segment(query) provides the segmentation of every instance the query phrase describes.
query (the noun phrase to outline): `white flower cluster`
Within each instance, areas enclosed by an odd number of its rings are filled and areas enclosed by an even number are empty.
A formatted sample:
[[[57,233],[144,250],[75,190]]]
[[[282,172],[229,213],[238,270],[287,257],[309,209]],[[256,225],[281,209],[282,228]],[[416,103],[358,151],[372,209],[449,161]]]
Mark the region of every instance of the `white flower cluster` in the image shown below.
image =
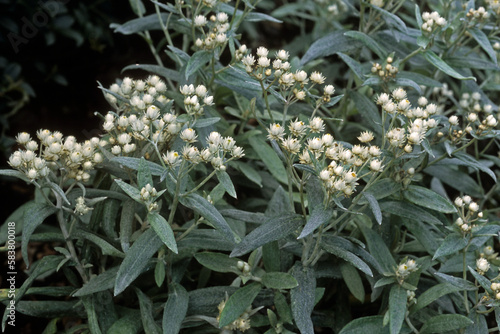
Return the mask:
[[[85,182],[89,180],[90,176],[89,172],[99,163],[103,162],[103,155],[96,150],[99,144],[99,138],[94,137],[81,143],[77,142],[75,137],[71,136],[64,138],[61,132],[56,131],[52,132],[46,129],[42,129],[36,132],[40,145],[26,132],[19,133],[16,139],[17,143],[24,148],[16,151],[10,156],[9,161],[10,166],[22,172],[31,180],[39,179],[48,176],[51,170],[56,173],[59,171],[64,177],[74,179]]]
[[[398,278],[401,283],[407,276],[408,276],[413,272],[417,271],[418,267],[416,263],[413,259],[409,259],[404,262],[399,264],[396,270],[396,275]]]
[[[244,156],[243,148],[236,146],[236,141],[231,137],[223,137],[219,132],[211,132],[209,136],[206,139],[208,146],[204,148],[200,151],[197,147],[191,144],[195,143],[197,136],[195,130],[190,128],[186,128],[181,132],[180,137],[186,143],[180,155],[177,151],[167,151],[167,153],[163,154],[162,159],[169,168],[173,169],[180,165],[183,160],[187,161],[193,164],[197,164],[201,162],[207,163],[211,163],[216,170],[226,170],[226,164],[231,160],[240,158]]]
[[[483,252],[480,255],[480,256],[485,258],[488,260],[496,260],[498,256],[498,254],[494,249],[492,246],[488,245],[483,248]]]
[[[487,5],[488,3],[488,8],[497,15],[500,15],[500,1],[498,0],[486,0]]]
[[[376,101],[386,113],[391,114],[395,117],[396,112],[404,116],[404,122],[403,127],[396,127],[392,128],[386,133],[386,137],[389,143],[392,148],[403,148],[406,153],[411,153],[413,150],[413,146],[418,145],[422,142],[426,135],[428,129],[433,128],[437,126],[437,121],[430,117],[436,113],[438,108],[435,104],[429,104],[425,97],[419,98],[418,102],[419,106],[413,109],[410,102],[407,98],[407,94],[405,90],[401,88],[396,88],[391,95],[383,93],[378,96]]]
[[[384,1],[382,0],[370,0],[370,4],[374,6],[381,7],[385,6],[384,5]]]
[[[204,111],[203,107],[213,105],[214,96],[208,95],[207,88],[203,85],[198,85],[195,89],[194,85],[190,84],[191,85],[185,85],[180,88],[180,92],[184,97],[184,104],[186,112],[190,115],[197,116],[201,116]]]
[[[473,201],[471,197],[467,195],[461,197],[457,197],[454,201],[454,203],[458,210],[459,218],[456,219],[455,223],[462,233],[465,234],[471,231],[472,228],[476,226],[474,223],[479,219],[483,218],[483,212],[479,211],[479,205]]]
[[[85,203],[85,198],[81,196],[76,199],[76,203],[74,212],[80,214],[80,215],[84,215],[94,209],[90,207],[88,207]]]
[[[398,73],[398,69],[397,67],[392,65],[393,61],[393,57],[387,57],[385,66],[380,65],[382,64],[377,63],[373,63],[372,65],[371,72],[374,74],[378,75],[382,80],[387,81],[391,79],[394,79],[397,73]]]
[[[195,46],[199,49],[211,50],[216,47],[224,45],[228,39],[227,34],[226,34],[230,27],[229,18],[227,14],[223,12],[219,12],[219,13],[212,15],[207,20],[207,17],[203,15],[197,15],[193,20],[193,24],[202,35],[201,37],[195,40]]]
[[[144,201],[148,208],[148,211],[152,211],[157,210],[158,206],[159,205],[155,202],[158,196],[159,196],[165,191],[161,191],[159,194],[157,191],[152,185],[148,183],[140,190],[140,196],[142,201]]]
[[[476,260],[476,268],[479,274],[482,275],[483,275],[490,269],[490,265],[487,259],[480,257],[480,258]]]
[[[177,116],[171,111],[165,112],[160,109],[168,100],[161,93],[166,90],[165,84],[156,76],[151,76],[145,81],[125,78],[120,87],[116,84],[111,86],[110,90],[123,97],[124,100],[114,101],[114,104],[117,108],[117,112],[108,112],[104,118],[103,129],[108,133],[109,137],[105,140],[101,141],[101,146],[109,146],[111,153],[115,155],[127,155],[136,151],[140,142],[152,141],[161,145],[167,144],[174,139],[182,127],[182,123],[177,121]]]
[[[482,6],[475,10],[471,8],[468,13],[467,11],[466,17],[469,19],[481,22],[486,20],[490,17],[490,13],[483,7]]]
[[[422,18],[424,22],[421,27],[422,31],[423,31],[427,33],[431,33],[442,27],[446,25],[447,23],[446,19],[440,16],[438,12],[435,11],[431,13],[425,11],[422,15]]]
[[[110,86],[109,90],[118,96],[109,93],[105,93],[105,97],[118,112],[123,112],[127,113],[132,112],[144,112],[151,106],[158,103],[162,105],[169,101],[163,94],[167,88],[165,83],[156,75],[153,75],[148,77],[146,81],[140,80],[132,80],[131,78],[127,77],[123,79],[120,85],[115,83]],[[106,125],[104,127],[106,131]]]
[[[270,51],[266,48],[262,46],[257,49],[256,53],[257,59],[251,53],[242,58],[242,62],[245,67],[246,72],[260,81],[266,82],[269,86],[274,83],[278,83],[281,92],[286,95],[284,98],[290,102],[300,100],[304,100],[309,90],[317,84],[324,84],[326,78],[319,72],[315,71],[308,75],[304,70],[297,70],[294,74],[291,70],[291,66],[288,61],[289,55],[288,51],[284,50],[280,50],[276,53],[273,62],[268,56]],[[324,103],[329,102],[335,90],[332,85],[326,85],[323,90],[323,96],[319,102]]]
[[[479,136],[498,126],[498,120],[492,113],[493,107],[489,104],[481,105],[481,95],[477,91],[471,94],[467,93],[463,93],[459,102],[460,106],[467,115],[466,119],[468,123],[464,128],[466,133],[470,133],[473,131]],[[455,119],[458,123],[458,118]],[[454,125],[451,121],[450,124]],[[496,116],[500,116],[500,114]]]
[[[323,182],[325,188],[329,194],[342,194],[346,196],[352,195],[359,179],[358,174],[365,166],[368,166],[372,172],[380,172],[383,168],[381,160],[379,160],[381,153],[379,147],[367,145],[355,145],[350,149],[346,148],[342,145],[334,141],[334,137],[327,133],[320,136],[318,135],[324,131],[324,121],[319,117],[310,118],[308,125],[297,119],[288,123],[289,135],[285,137],[285,129],[279,124],[272,124],[268,129],[268,138],[277,141],[282,149],[289,154],[292,160],[297,156],[300,163],[313,166],[312,156],[319,161],[330,160],[328,166],[319,172],[319,177]],[[363,132],[358,138],[361,143],[368,143],[374,139],[372,132]]]

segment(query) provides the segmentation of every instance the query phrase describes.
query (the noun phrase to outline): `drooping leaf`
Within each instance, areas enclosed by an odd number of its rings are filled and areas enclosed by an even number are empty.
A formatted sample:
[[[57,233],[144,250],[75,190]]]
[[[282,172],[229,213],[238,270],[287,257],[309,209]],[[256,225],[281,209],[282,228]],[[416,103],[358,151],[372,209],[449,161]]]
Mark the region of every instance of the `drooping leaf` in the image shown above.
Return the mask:
[[[214,271],[223,273],[230,272],[237,274],[241,274],[241,270],[237,268],[239,260],[235,258],[232,258],[225,254],[212,252],[203,252],[201,253],[196,253],[194,256],[197,261],[202,265],[207,268]]]
[[[236,198],[237,198],[237,195],[232,181],[227,172],[219,170],[216,173],[218,179],[226,191],[231,197]]]
[[[339,52],[346,52],[357,48],[362,45],[359,41],[357,41],[345,35],[344,36],[344,31],[337,31],[319,39],[312,44],[302,58],[300,63],[303,65],[315,59],[332,55]]]
[[[299,239],[303,238],[314,232],[318,227],[324,224],[328,223],[333,216],[334,211],[329,208],[325,209],[318,207],[312,211],[311,215],[310,215],[304,228],[298,238]]]
[[[258,136],[253,136],[249,138],[249,142],[252,147],[255,151],[259,157],[269,170],[272,175],[279,181],[285,184],[288,182],[286,175],[288,175],[282,162],[274,150],[266,143],[262,137]]]
[[[407,294],[406,290],[402,287],[398,285],[393,285],[391,288],[389,298],[389,325],[391,334],[399,334],[403,324],[405,317],[406,311]]]
[[[460,80],[477,80],[473,77],[465,77],[463,76],[451,67],[437,55],[432,51],[431,50],[427,50],[421,53],[423,54],[426,60],[437,68],[450,76]]]
[[[332,239],[328,239],[324,240],[323,239],[321,244],[323,249],[329,253],[334,255],[342,259],[351,264],[356,268],[360,270],[366,274],[373,277],[373,273],[367,264],[357,256],[349,251],[334,244]]]
[[[496,64],[497,64],[497,55],[490,42],[487,35],[481,30],[479,28],[475,27],[471,27],[467,30],[470,34],[476,41],[486,53],[491,60]]]
[[[199,50],[194,53],[190,58],[186,65],[185,72],[185,78],[186,80],[193,74],[205,65],[212,59],[214,53],[203,50]]]
[[[162,333],[160,326],[156,324],[154,319],[153,308],[153,304],[150,298],[143,292],[139,288],[135,288],[136,293],[138,297],[142,322],[145,333],[150,334],[158,334]]]
[[[379,203],[380,207],[383,212],[387,212],[401,217],[423,221],[428,223],[432,223],[438,225],[442,225],[441,221],[433,215],[427,211],[408,202],[402,201],[386,201]]]
[[[423,334],[430,333],[440,333],[453,331],[461,329],[473,324],[473,321],[465,316],[458,314],[442,314],[433,317],[426,321],[419,332]]]
[[[436,259],[442,256],[445,256],[456,253],[466,247],[469,241],[461,235],[457,233],[454,233],[447,236],[444,240],[441,245],[436,251],[432,259]]]
[[[272,241],[278,240],[285,237],[303,225],[303,217],[294,213],[289,213],[271,217],[260,226],[251,232],[235,247],[230,256],[235,257],[243,255],[259,247]]]
[[[177,246],[174,234],[171,228],[166,219],[157,212],[150,212],[147,216],[147,220],[153,229],[166,246],[175,253],[177,254],[178,252]]]
[[[445,198],[431,190],[427,188],[413,185],[409,185],[403,193],[403,197],[410,202],[426,208],[445,213],[452,213],[456,212],[456,207]]]
[[[351,264],[347,263],[342,263],[340,266],[340,270],[342,274],[343,279],[352,295],[362,303],[364,302],[365,294],[363,283],[360,276],[358,272]]]
[[[363,195],[366,199],[367,200],[376,221],[379,225],[382,224],[382,213],[379,205],[378,202],[374,196],[369,192],[363,192]]]

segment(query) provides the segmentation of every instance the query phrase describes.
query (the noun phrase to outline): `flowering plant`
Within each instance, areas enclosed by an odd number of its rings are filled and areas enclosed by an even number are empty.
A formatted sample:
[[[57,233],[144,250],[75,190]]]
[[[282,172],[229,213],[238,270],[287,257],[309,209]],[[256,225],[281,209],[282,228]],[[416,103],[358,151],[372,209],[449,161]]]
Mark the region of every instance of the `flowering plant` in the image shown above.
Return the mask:
[[[9,157],[10,170],[0,170],[1,174],[18,178],[35,187],[35,198],[14,211],[2,228],[16,221],[16,245],[3,238],[7,251],[19,247],[29,277],[18,289],[13,300],[18,312],[52,319],[45,332],[55,334],[61,317],[78,318],[80,324],[66,331],[88,330],[92,333],[197,333],[201,332],[306,333],[329,330],[335,333],[391,333],[492,332],[500,328],[500,283],[498,249],[499,224],[497,174],[500,167],[497,92],[500,83],[498,64],[500,8],[495,0],[476,8],[474,2],[430,1],[418,6],[405,1],[298,1],[275,7],[274,1],[195,1],[153,2],[150,16],[141,1],[130,1],[138,19],[112,26],[117,33],[142,35],[158,64],[138,64],[125,67],[150,73],[121,78],[107,87],[99,86],[112,110],[101,116],[102,134],[83,141],[56,131],[42,129],[33,136],[24,132],[17,135],[17,150]],[[256,32],[254,22],[286,26],[303,32],[287,45],[271,49],[245,40]],[[55,252],[34,261],[27,252],[31,241],[46,242]],[[33,287],[34,280],[62,273],[64,286]],[[153,30],[161,30],[163,40],[156,46]],[[3,320],[4,330],[10,313],[7,307]],[[35,293],[41,300],[26,299]]]

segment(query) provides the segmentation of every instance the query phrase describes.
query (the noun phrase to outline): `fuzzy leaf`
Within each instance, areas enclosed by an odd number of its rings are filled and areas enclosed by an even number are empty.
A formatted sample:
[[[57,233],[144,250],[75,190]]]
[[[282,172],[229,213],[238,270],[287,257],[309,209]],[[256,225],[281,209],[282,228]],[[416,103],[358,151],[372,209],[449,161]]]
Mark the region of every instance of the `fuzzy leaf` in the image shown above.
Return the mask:
[[[270,173],[279,181],[285,184],[287,184],[288,181],[286,176],[287,174],[282,162],[274,150],[266,143],[262,137],[254,136],[249,138],[249,142],[252,147],[255,151],[259,157],[269,170]]]
[[[262,284],[268,288],[273,289],[290,289],[295,288],[298,284],[295,278],[291,275],[287,273],[279,272],[272,272],[262,275]]]
[[[407,189],[403,193],[403,197],[410,202],[426,208],[445,213],[456,213],[456,207],[445,198],[431,190],[423,187],[413,185],[409,185]]]
[[[298,286],[291,290],[290,294],[292,314],[296,324],[301,334],[314,334],[314,328],[311,316],[315,303],[315,298],[316,280],[314,270],[309,267],[304,267],[299,263],[297,263],[292,267],[291,272],[292,276],[297,280]]]
[[[323,209],[322,207],[318,207],[314,209],[308,219],[306,224],[298,238],[299,239],[303,238],[314,232],[318,227],[324,224],[328,223],[333,216],[334,211],[331,209]]]
[[[343,327],[339,334],[357,334],[361,333],[380,334],[389,334],[389,327],[383,325],[383,316],[366,316],[368,317],[363,317],[353,320]]]
[[[157,212],[151,212],[147,214],[147,219],[153,229],[166,246],[175,253],[177,254],[178,252],[177,246],[175,238],[174,233],[171,228],[166,219]]]
[[[203,266],[209,269],[214,271],[223,273],[230,272],[237,274],[241,274],[241,270],[239,270],[237,266],[239,261],[239,259],[229,257],[228,255],[220,253],[208,252],[204,252],[200,253],[196,253],[194,256],[197,261]]]
[[[393,285],[390,291],[389,300],[389,314],[390,334],[399,334],[403,324],[406,312],[407,293],[405,289],[398,285]]]
[[[253,283],[238,289],[235,293],[230,296],[225,305],[225,306],[220,315],[219,328],[221,328],[231,323],[239,317],[251,304],[262,288],[261,284],[254,281]]]
[[[181,326],[184,319],[186,315],[188,308],[189,297],[184,287],[176,283],[172,283],[169,288],[169,293],[167,302],[165,304],[163,315],[162,325],[163,333],[166,334],[176,334],[180,332]]]
[[[422,53],[427,61],[433,65],[437,68],[450,76],[460,80],[477,80],[473,77],[465,77],[452,68],[431,50],[427,50]]]
[[[496,64],[497,64],[497,54],[493,48],[488,38],[488,37],[483,31],[476,27],[471,27],[466,31],[468,31],[486,53],[492,61]]]
[[[456,253],[466,247],[468,243],[468,240],[458,233],[454,233],[447,236],[444,240],[441,245],[436,251],[433,257],[433,260],[438,258],[442,256],[445,256]]]
[[[423,326],[418,333],[424,334],[431,333],[441,333],[445,332],[456,331],[459,329],[464,328],[468,326],[473,324],[474,322],[468,318],[462,315],[458,314],[442,314],[433,317],[426,321]]]
[[[219,181],[230,196],[234,198],[238,198],[232,181],[227,172],[219,170],[216,173],[217,177]]]

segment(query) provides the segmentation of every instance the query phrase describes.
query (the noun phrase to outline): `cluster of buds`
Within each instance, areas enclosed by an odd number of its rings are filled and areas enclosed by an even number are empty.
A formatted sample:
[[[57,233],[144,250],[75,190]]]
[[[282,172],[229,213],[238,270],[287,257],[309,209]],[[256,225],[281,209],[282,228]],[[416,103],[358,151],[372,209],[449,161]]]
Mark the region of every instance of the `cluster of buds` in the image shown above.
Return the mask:
[[[240,61],[242,60],[245,55],[246,57],[246,55],[248,51],[247,46],[244,44],[243,44],[236,50],[235,51],[235,60],[239,62]]]
[[[109,91],[113,93],[104,93],[105,97],[112,106],[119,112],[129,113],[132,112],[144,112],[151,106],[158,103],[162,105],[169,101],[163,94],[166,90],[166,85],[156,74],[148,77],[146,81],[140,80],[134,80],[127,77],[123,79],[120,85],[115,83],[110,86]],[[105,123],[104,127],[105,131],[108,126]]]
[[[337,16],[344,12],[345,12],[349,9],[348,8],[344,2],[340,0],[316,0],[315,2],[320,6],[323,8],[326,8],[327,12],[333,16]]]
[[[401,148],[407,153],[412,153],[414,145],[419,145],[423,140],[427,134],[427,130],[437,126],[437,121],[433,118],[429,118],[436,113],[438,108],[435,104],[429,104],[425,97],[418,98],[418,107],[413,108],[410,102],[407,98],[407,94],[405,90],[401,88],[396,88],[391,95],[385,93],[379,94],[376,100],[377,104],[381,105],[383,111],[396,117],[395,113],[403,115],[406,118],[404,122],[404,127],[396,127],[392,128],[386,133],[386,137],[392,149]]]
[[[162,157],[164,162],[169,168],[173,169],[180,165],[183,160],[195,164],[202,162],[209,163],[217,170],[225,171],[227,163],[234,159],[238,159],[244,156],[243,149],[236,145],[236,141],[231,137],[223,137],[219,132],[211,132],[206,139],[208,146],[204,148],[200,151],[195,145],[191,145],[197,141],[197,135],[195,129],[187,128],[181,132],[180,137],[186,144],[180,154],[175,151],[167,151]]]
[[[430,34],[434,32],[447,24],[447,23],[446,19],[440,16],[438,12],[435,11],[431,13],[425,11],[422,15],[423,23],[421,27],[422,31],[425,33]]]
[[[298,70],[295,72],[291,72],[291,66],[288,61],[289,53],[283,49],[276,52],[275,59],[271,63],[271,59],[268,58],[269,50],[262,46],[257,49],[256,53],[257,59],[250,54],[241,59],[247,73],[251,76],[262,82],[266,82],[266,86],[270,86],[275,83],[277,83],[284,98],[288,103],[292,103],[298,100],[304,100],[308,93],[316,84],[324,84],[326,78],[319,72],[313,72],[309,75],[304,70]],[[323,90],[323,97],[319,98],[317,103],[322,104],[330,101],[330,97],[335,91],[333,85],[326,85]]]
[[[476,260],[476,267],[477,271],[480,275],[484,275],[490,268],[490,264],[486,258],[480,257],[480,258]]]
[[[406,277],[407,277],[412,273],[418,270],[419,269],[416,263],[413,259],[409,259],[399,264],[396,269],[396,275],[401,285],[402,283]]]
[[[243,332],[251,328],[250,320],[250,316],[254,313],[250,305],[239,317],[230,324],[222,328],[225,330],[234,331],[236,331],[235,330]],[[219,314],[216,319],[219,323],[221,314],[225,306],[227,301],[223,300],[218,306]]]
[[[495,299],[500,300],[500,283],[492,283],[490,287],[494,294],[495,298]]]
[[[204,6],[211,8],[215,7],[218,3],[227,3],[231,0],[197,0],[194,2],[202,4]],[[180,1],[181,4],[184,4],[184,1]]]
[[[80,215],[84,215],[90,212],[93,208],[89,207],[85,204],[85,198],[81,196],[76,199],[76,203],[74,212],[79,214]]]
[[[184,103],[185,109],[188,114],[193,116],[198,117],[202,115],[204,111],[204,106],[209,106],[213,105],[214,96],[208,95],[208,89],[203,85],[198,85],[195,89],[194,85],[190,84],[191,85],[185,85],[180,88],[180,92],[184,97]]]
[[[195,40],[195,46],[199,49],[212,50],[218,46],[222,46],[228,41],[227,32],[230,27],[229,18],[227,14],[223,12],[218,13],[210,16],[208,20],[206,16],[202,15],[198,15],[193,19],[192,23],[195,28],[199,30],[202,36]]]
[[[387,81],[395,78],[395,77],[398,72],[398,67],[392,65],[393,61],[393,57],[389,56],[390,57],[387,57],[385,66],[382,65],[378,63],[373,63],[371,70],[372,73],[375,74],[380,77],[383,81]]]
[[[416,296],[414,291],[410,290],[407,290],[407,301],[408,305],[416,304],[417,303],[417,299],[414,297]]]
[[[246,262],[240,260],[239,262],[238,260],[237,266],[238,270],[240,270],[241,271],[243,276],[247,276],[251,274],[251,269],[250,265]]]
[[[479,211],[479,206],[476,202],[472,201],[471,197],[467,195],[463,196],[455,199],[454,203],[458,210],[459,216],[460,217],[456,219],[455,223],[463,234],[469,233],[476,225],[472,224],[479,219],[483,219],[483,212]]]
[[[31,180],[39,179],[48,176],[51,170],[55,172],[60,171],[64,177],[86,182],[90,179],[90,171],[94,169],[95,165],[102,162],[103,158],[102,154],[96,151],[100,141],[96,136],[81,143],[77,142],[75,137],[71,136],[63,138],[63,134],[57,131],[53,132],[45,129],[37,131],[37,136],[40,142],[40,146],[27,132],[19,133],[16,139],[17,143],[24,148],[16,151],[10,156],[9,161],[10,166],[22,172]]]
[[[468,123],[464,129],[466,133],[474,132],[478,137],[486,133],[487,133],[498,125],[498,120],[492,113],[493,107],[489,104],[481,105],[481,96],[477,91],[471,94],[467,93],[463,93],[459,102],[460,106],[467,115],[466,118]]]
[[[471,8],[468,13],[467,11],[466,17],[470,20],[472,21],[472,20],[480,22],[485,21],[490,17],[490,13],[483,7],[482,6],[475,10]]]
[[[308,125],[297,119],[289,122],[287,136],[284,128],[279,124],[272,124],[268,129],[268,138],[277,141],[282,149],[287,153],[292,161],[297,157],[302,164],[314,166],[313,158],[319,161],[331,160],[325,169],[317,172],[329,195],[340,194],[347,196],[353,195],[359,178],[358,174],[367,165],[372,172],[379,172],[383,170],[382,162],[378,159],[381,154],[379,147],[367,144],[374,139],[372,132],[363,132],[358,138],[361,143],[367,145],[355,145],[350,149],[334,141],[334,137],[327,133],[320,135],[325,130],[324,121],[319,117],[312,117]]]
[[[140,190],[140,196],[141,200],[145,203],[147,207],[150,212],[158,209],[158,205],[156,202],[156,200],[165,190],[158,192],[157,191],[152,185],[148,183]]]

